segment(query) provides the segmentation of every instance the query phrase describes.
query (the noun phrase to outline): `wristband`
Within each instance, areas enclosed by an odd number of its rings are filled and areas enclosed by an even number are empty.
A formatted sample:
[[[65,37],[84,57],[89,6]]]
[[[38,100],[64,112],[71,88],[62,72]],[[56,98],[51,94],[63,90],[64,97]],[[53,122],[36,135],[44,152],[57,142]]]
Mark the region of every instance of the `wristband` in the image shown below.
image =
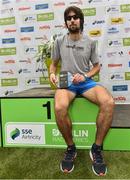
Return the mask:
[[[85,74],[82,74],[86,80],[88,77],[88,75],[84,73]]]
[[[49,75],[54,74],[55,76],[55,73],[54,72],[50,72]]]

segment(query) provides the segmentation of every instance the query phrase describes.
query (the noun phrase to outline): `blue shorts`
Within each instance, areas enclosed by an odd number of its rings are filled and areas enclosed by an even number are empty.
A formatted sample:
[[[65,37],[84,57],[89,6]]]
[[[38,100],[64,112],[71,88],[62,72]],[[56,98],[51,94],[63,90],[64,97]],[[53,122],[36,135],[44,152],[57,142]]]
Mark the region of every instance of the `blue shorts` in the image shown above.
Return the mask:
[[[84,92],[98,85],[95,81],[90,78],[87,78],[87,80],[83,82],[81,82],[77,84],[71,84],[67,89],[71,91],[77,95],[83,94]]]

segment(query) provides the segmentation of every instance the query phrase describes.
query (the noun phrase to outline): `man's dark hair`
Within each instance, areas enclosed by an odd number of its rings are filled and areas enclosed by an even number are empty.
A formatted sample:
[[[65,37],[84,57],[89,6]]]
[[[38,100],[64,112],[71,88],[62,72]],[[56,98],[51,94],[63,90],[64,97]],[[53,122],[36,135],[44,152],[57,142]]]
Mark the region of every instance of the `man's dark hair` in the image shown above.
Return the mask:
[[[73,11],[80,19],[80,27],[81,33],[83,31],[84,19],[84,15],[81,9],[75,6],[70,6],[67,8],[66,9],[64,13],[64,20],[67,27],[67,23],[66,20],[67,22],[67,17],[70,12]]]

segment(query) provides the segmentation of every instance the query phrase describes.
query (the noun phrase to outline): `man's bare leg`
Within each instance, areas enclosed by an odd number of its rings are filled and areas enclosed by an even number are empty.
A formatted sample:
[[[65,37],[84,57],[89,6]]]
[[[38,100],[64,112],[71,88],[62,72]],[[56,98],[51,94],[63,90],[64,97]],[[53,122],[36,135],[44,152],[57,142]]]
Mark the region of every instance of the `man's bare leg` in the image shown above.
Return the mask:
[[[72,134],[72,123],[69,117],[68,113],[68,109],[70,104],[75,97],[75,94],[70,91],[64,89],[60,89],[56,91],[55,98],[55,112],[57,124],[60,131],[67,145],[71,145],[74,144]]]

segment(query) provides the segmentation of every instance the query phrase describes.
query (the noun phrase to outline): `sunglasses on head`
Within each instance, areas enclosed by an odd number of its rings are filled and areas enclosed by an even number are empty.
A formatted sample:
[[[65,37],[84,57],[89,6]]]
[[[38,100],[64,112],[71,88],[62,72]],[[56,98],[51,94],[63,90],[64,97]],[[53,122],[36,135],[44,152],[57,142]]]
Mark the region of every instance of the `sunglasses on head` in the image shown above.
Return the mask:
[[[67,16],[66,20],[70,21],[73,17],[74,20],[76,20],[80,17],[76,15],[72,15],[74,16]]]

